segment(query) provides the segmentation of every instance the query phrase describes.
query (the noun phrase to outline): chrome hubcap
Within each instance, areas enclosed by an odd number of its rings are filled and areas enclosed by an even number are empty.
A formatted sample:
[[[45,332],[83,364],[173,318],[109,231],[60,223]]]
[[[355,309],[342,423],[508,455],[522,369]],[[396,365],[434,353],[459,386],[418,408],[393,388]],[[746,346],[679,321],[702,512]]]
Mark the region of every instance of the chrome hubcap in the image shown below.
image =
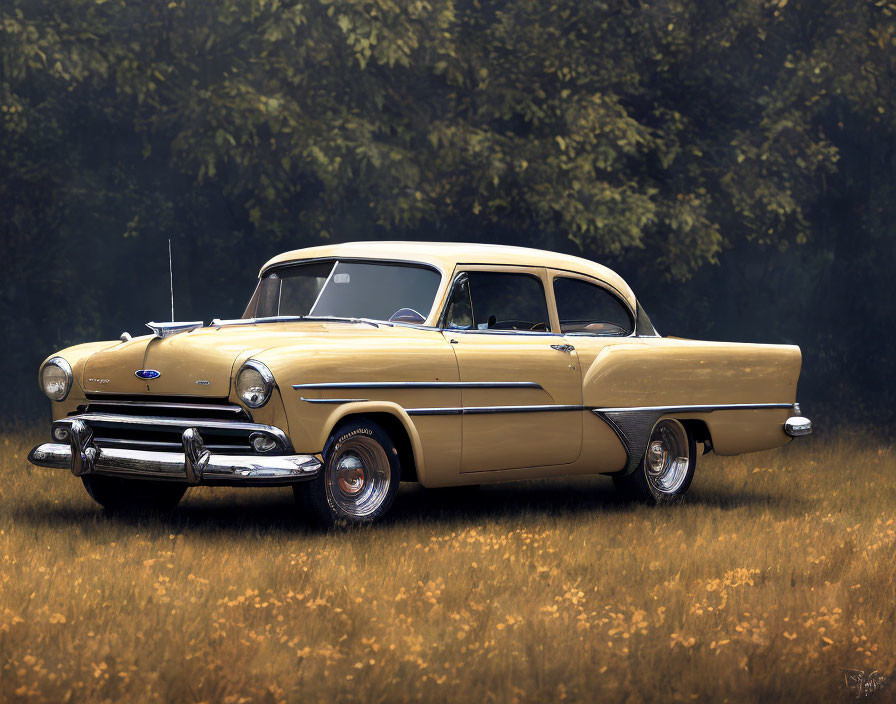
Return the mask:
[[[345,495],[352,496],[360,493],[364,486],[365,482],[364,469],[360,459],[353,455],[346,454],[340,460],[336,469],[337,481],[340,489]]]
[[[329,503],[338,515],[357,518],[367,516],[375,512],[382,504],[388,494],[391,478],[390,464],[382,447],[372,438],[362,435],[357,435],[348,439],[337,447],[334,455],[327,465],[326,490]]]
[[[690,463],[687,433],[681,423],[675,420],[667,419],[657,423],[651,434],[645,459],[646,476],[651,487],[659,493],[674,494],[681,488],[687,476]]]

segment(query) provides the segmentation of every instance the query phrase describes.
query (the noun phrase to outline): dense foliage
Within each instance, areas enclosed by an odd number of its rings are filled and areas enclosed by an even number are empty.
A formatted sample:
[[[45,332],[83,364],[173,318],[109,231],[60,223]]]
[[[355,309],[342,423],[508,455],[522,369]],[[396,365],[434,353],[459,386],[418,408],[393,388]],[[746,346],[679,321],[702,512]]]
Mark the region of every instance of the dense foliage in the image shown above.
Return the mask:
[[[258,266],[275,251],[326,241],[373,238],[496,241],[560,249],[607,262],[628,277],[663,333],[800,343],[805,353],[803,396],[893,411],[891,272],[895,265],[893,175],[896,153],[896,1],[720,0],[609,1],[321,0],[301,3],[264,0],[137,2],[122,0],[6,0],[0,8],[0,248],[4,295],[0,317],[8,345],[0,370],[31,380],[43,355],[67,342],[137,331],[144,319],[167,317],[167,239],[173,239],[179,319],[239,314]]]

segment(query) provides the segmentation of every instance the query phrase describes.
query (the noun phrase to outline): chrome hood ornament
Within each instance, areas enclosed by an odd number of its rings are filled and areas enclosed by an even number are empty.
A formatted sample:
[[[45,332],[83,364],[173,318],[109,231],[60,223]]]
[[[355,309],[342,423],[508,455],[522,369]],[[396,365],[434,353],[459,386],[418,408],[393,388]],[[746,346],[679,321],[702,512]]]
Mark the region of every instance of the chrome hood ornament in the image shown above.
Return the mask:
[[[152,330],[155,335],[160,338],[165,338],[179,333],[188,332],[195,329],[203,327],[204,321],[194,321],[192,322],[149,322],[145,325]]]

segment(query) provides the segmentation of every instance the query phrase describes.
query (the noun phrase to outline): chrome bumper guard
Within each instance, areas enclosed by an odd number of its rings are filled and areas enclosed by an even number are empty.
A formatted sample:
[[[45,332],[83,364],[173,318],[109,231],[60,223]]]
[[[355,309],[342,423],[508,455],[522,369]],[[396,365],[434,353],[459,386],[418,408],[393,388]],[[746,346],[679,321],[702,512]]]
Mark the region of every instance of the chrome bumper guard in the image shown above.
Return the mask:
[[[801,415],[800,405],[796,402],[793,407],[793,411],[794,415],[788,418],[784,425],[784,432],[791,437],[798,437],[810,435],[812,432],[812,425],[811,420]]]
[[[205,484],[218,485],[281,485],[313,479],[318,473],[323,463],[314,455],[236,455],[214,454],[205,448],[199,429],[190,426],[182,432],[183,453],[175,452],[96,447],[93,443],[93,432],[85,421],[75,417],[69,421],[69,444],[47,443],[36,446],[29,454],[28,461],[41,467],[68,469],[76,476],[98,474],[147,479],[161,479],[185,482],[191,485]]]

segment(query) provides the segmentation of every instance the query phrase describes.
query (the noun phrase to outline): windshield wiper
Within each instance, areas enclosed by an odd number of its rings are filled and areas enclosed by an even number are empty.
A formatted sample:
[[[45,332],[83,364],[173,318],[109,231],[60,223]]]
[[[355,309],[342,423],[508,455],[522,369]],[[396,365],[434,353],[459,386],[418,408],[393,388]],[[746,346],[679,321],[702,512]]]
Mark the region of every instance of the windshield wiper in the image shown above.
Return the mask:
[[[322,321],[326,322],[333,321],[338,322],[361,323],[368,324],[378,328],[382,324],[390,326],[393,324],[385,321],[379,321],[364,317],[351,317],[329,316],[301,316],[299,319],[309,321]]]
[[[368,324],[378,328],[381,324],[391,326],[394,324],[383,321],[377,321],[369,318],[359,317],[313,316],[267,316],[265,317],[247,318],[223,320],[215,318],[210,324],[215,327],[238,325],[250,325],[259,323],[274,322],[295,322],[299,321],[318,322],[345,322],[357,324]]]

